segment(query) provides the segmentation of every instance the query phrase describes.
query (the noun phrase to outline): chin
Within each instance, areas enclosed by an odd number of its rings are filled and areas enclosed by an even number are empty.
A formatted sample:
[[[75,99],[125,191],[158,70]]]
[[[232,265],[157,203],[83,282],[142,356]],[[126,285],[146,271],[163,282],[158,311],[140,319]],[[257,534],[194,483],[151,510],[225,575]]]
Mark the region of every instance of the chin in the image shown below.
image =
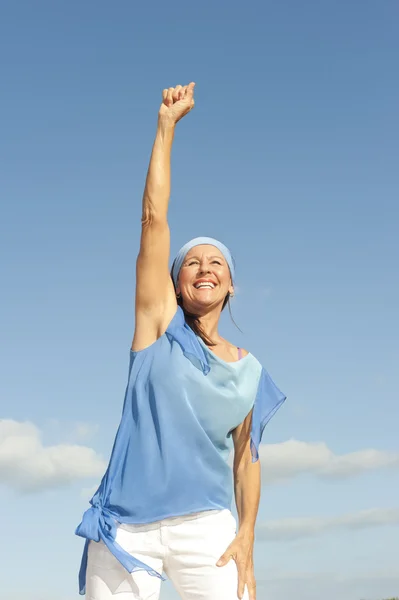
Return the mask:
[[[218,308],[219,304],[222,305],[224,301],[220,301],[220,303],[215,303],[215,300],[211,299],[208,300],[203,299],[199,300],[195,300],[190,302],[184,302],[184,306],[187,311],[196,314],[201,314],[201,312],[206,311],[210,308],[214,309]]]

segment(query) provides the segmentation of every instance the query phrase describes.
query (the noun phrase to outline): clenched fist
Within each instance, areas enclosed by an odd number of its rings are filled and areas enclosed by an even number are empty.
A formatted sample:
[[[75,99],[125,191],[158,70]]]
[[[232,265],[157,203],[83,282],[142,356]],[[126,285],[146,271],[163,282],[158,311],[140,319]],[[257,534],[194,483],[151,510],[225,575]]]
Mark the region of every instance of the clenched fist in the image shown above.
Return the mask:
[[[191,111],[194,106],[194,89],[195,83],[193,82],[185,86],[177,85],[176,87],[163,90],[163,100],[159,112],[159,119],[166,120],[174,124],[176,123],[189,112]]]

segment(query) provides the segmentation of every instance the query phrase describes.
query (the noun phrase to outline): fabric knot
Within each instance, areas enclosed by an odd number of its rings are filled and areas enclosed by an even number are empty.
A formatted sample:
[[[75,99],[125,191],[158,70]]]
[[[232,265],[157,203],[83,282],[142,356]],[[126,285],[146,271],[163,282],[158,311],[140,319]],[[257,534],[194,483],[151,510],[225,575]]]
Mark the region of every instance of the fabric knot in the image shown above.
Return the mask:
[[[81,523],[78,526],[75,531],[76,535],[96,542],[100,542],[100,535],[99,531],[101,512],[99,505],[94,505],[87,509],[83,515]]]
[[[115,539],[116,531],[116,525],[115,520],[108,511],[97,502],[96,502],[84,513],[82,521],[75,532],[78,536],[97,542],[104,537],[112,541]]]
[[[117,529],[117,522],[115,516],[108,510],[96,499],[88,510],[86,510],[83,516],[82,521],[75,531],[77,535],[86,539],[79,576],[79,593],[84,596],[87,563],[88,559],[88,547],[89,541],[99,542],[102,541],[111,552],[128,572],[132,572],[136,569],[146,570],[151,575],[164,580],[164,577],[159,573],[127,552],[115,541]]]

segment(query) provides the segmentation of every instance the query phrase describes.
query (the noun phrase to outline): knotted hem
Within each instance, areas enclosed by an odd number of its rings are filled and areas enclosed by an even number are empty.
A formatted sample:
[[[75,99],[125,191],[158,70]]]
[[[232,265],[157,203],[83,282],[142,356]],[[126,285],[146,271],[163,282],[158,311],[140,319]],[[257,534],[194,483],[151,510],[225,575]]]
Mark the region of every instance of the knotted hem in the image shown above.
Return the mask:
[[[165,580],[163,576],[151,567],[128,553],[116,542],[117,520],[113,514],[99,504],[91,506],[83,515],[82,521],[75,531],[76,535],[85,538],[85,542],[79,574],[79,594],[84,596],[86,589],[86,576],[88,557],[88,550],[90,541],[98,542],[102,541],[124,568],[130,573],[139,570],[145,570],[150,575]]]

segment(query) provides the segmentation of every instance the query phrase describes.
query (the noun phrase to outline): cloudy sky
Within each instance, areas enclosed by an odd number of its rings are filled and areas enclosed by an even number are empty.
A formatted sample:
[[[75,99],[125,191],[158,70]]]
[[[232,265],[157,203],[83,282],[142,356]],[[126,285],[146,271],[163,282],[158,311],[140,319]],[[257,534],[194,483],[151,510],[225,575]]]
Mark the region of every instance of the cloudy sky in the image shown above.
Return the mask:
[[[2,303],[0,406],[0,481],[1,539],[7,554],[0,567],[3,597],[14,600],[77,600],[77,573],[83,541],[73,533],[106,466],[121,411],[133,328],[134,266],[139,241],[141,197],[162,87],[196,80],[196,110],[178,126],[173,159],[173,189],[170,215],[173,252],[194,235],[216,235],[232,248],[237,260],[238,288],[232,313],[243,334],[224,315],[222,334],[257,355],[289,399],[268,426],[261,451],[263,489],[257,529],[256,560],[259,600],[360,600],[399,595],[397,548],[399,525],[398,361],[399,357],[398,206],[398,35],[399,6],[396,0],[331,2],[297,1],[236,3],[162,3],[59,2],[3,3],[0,24],[2,67],[1,199],[5,200],[0,223]],[[176,600],[177,596],[166,583],[161,600]]]

